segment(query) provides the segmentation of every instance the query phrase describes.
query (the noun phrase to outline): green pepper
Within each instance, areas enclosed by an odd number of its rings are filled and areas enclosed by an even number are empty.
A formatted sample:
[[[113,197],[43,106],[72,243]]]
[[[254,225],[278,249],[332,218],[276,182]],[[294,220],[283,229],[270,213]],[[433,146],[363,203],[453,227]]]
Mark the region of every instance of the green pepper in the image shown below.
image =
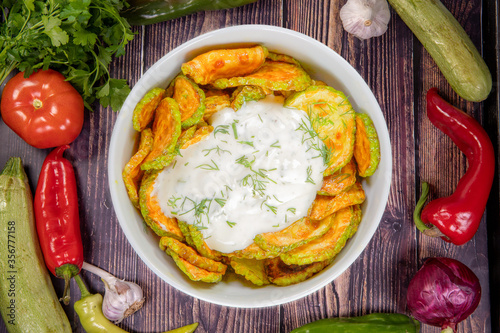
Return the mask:
[[[344,333],[399,333],[417,333],[420,329],[420,323],[414,319],[403,314],[395,314],[375,313],[359,317],[343,318],[334,318],[322,319],[305,325],[294,330],[289,333],[320,333],[324,332],[333,333],[339,332]]]
[[[233,8],[257,1],[258,0],[235,0],[231,1],[223,0],[128,0],[130,6],[120,13],[132,25],[146,25],[174,19],[183,16],[199,11],[215,10]]]

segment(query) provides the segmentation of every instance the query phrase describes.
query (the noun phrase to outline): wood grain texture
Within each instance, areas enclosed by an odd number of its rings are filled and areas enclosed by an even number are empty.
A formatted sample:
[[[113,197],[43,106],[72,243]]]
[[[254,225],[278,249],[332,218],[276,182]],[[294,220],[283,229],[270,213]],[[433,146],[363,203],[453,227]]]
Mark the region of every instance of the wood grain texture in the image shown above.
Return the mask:
[[[346,0],[260,0],[242,7],[212,12],[200,12],[171,21],[143,27],[133,27],[137,34],[127,48],[126,54],[113,62],[111,72],[114,77],[126,78],[132,87],[146,70],[163,56],[181,44],[204,33],[228,26],[247,24],[265,24],[285,27],[308,35],[327,45],[347,60],[365,80],[381,106],[389,131],[392,146],[393,170],[388,204],[379,227],[370,243],[355,263],[332,283],[307,297],[281,306],[256,309],[236,309],[211,304],[184,294],[159,279],[138,257],[122,232],[113,209],[109,192],[107,172],[109,142],[117,114],[106,108],[95,105],[93,112],[86,112],[84,128],[65,155],[74,165],[79,189],[82,230],[86,260],[126,280],[136,281],[143,289],[147,300],[143,309],[121,323],[120,327],[133,332],[160,332],[197,321],[201,324],[196,332],[285,333],[310,321],[328,317],[361,315],[374,312],[406,312],[406,290],[409,282],[427,256],[443,256],[457,258],[469,266],[480,277],[483,293],[480,306],[472,316],[459,326],[458,332],[498,332],[499,314],[498,285],[488,282],[500,279],[499,265],[488,256],[487,240],[490,240],[490,249],[500,253],[500,231],[498,226],[498,175],[486,217],[474,239],[466,245],[459,247],[421,235],[413,226],[412,213],[420,192],[420,183],[425,180],[433,185],[432,198],[449,195],[468,166],[465,158],[449,139],[430,124],[425,115],[425,92],[432,86],[438,87],[446,99],[471,114],[483,124],[495,142],[498,152],[498,48],[498,0],[443,1],[464,27],[477,47],[484,46],[485,57],[494,75],[494,91],[485,103],[466,103],[453,92],[432,60],[400,18],[392,11],[388,31],[382,36],[364,42],[346,33],[339,18],[339,10]],[[18,137],[0,120],[0,166],[13,155],[22,157],[33,191],[44,159],[50,150],[41,150],[30,147]],[[105,292],[100,278],[83,272],[83,278],[92,292]],[[84,332],[71,305],[65,308],[75,332]],[[438,333],[439,329],[423,325],[421,333]],[[62,294],[62,280],[53,278],[57,293]],[[76,300],[80,293],[74,283],[70,292]],[[0,318],[0,333],[7,332]],[[491,245],[491,233],[497,242]],[[492,327],[490,313],[495,316]]]

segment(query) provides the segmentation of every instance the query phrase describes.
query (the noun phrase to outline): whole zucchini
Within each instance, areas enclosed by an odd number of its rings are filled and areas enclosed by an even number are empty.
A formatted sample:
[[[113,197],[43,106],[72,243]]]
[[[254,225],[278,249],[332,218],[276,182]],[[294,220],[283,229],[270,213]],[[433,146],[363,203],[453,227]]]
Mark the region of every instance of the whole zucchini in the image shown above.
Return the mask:
[[[129,7],[125,8],[121,13],[131,25],[147,25],[173,19],[199,11],[226,9],[241,6],[258,0],[234,0],[230,1],[224,0],[128,0]]]
[[[363,316],[346,318],[328,318],[315,321],[300,327],[290,332],[291,333],[359,333],[416,333],[420,331],[420,322],[403,314],[393,313],[374,313]]]
[[[484,100],[490,93],[492,86],[492,79],[490,71],[476,48],[458,21],[439,0],[387,0],[419,40],[432,57],[455,92],[463,98],[470,101],[477,102]]]
[[[14,158],[9,159],[0,175],[0,311],[8,332],[35,332],[39,333],[52,332],[56,333],[71,332],[71,326],[55,292],[40,249],[35,226],[32,197],[27,177],[21,163],[21,158]]]

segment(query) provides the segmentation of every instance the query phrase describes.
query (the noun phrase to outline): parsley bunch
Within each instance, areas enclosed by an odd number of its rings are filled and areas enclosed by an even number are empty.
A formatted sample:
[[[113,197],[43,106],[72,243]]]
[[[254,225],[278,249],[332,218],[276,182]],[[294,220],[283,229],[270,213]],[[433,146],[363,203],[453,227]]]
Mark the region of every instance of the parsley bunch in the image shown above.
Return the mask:
[[[27,78],[34,70],[51,68],[63,74],[82,95],[88,108],[97,98],[103,107],[111,106],[114,111],[119,109],[130,91],[126,80],[110,78],[109,67],[113,57],[125,54],[125,45],[135,37],[129,24],[118,12],[128,4],[122,0],[1,0],[0,35],[0,86],[14,68],[24,72]]]

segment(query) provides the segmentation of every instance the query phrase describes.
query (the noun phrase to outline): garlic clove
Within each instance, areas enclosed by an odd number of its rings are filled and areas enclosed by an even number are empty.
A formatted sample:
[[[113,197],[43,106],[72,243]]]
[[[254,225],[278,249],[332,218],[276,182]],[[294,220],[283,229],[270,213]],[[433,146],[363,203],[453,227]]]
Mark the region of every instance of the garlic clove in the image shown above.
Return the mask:
[[[143,306],[145,300],[142,288],[134,282],[125,281],[117,278],[111,274],[97,267],[86,262],[84,262],[82,268],[99,276],[103,282],[105,287],[105,291],[102,306],[102,310],[105,317],[116,324],[137,311]]]
[[[105,287],[105,291],[102,308],[104,316],[116,324],[121,322],[121,321],[134,313],[142,307],[145,300],[143,296],[143,291],[138,285],[132,282],[123,281],[115,278],[113,281],[113,279],[103,280]]]
[[[340,16],[345,30],[362,40],[379,36],[386,32],[388,23],[390,19],[390,12],[388,4],[386,0],[348,0],[346,4],[340,9]]]

